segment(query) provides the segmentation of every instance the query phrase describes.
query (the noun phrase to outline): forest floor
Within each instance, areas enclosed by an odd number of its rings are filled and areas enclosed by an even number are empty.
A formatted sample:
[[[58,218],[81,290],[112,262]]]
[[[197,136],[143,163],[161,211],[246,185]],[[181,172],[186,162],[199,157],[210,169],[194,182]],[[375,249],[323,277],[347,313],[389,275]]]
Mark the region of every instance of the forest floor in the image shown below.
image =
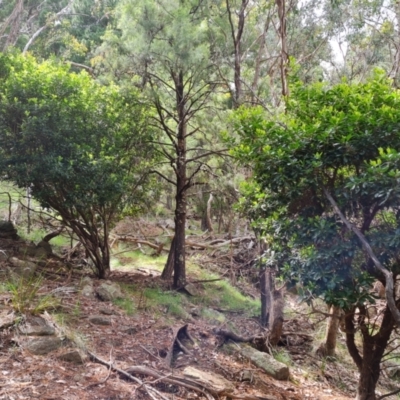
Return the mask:
[[[285,341],[273,352],[275,358],[289,366],[290,376],[286,381],[275,380],[234,352],[229,352],[215,333],[216,329],[228,329],[242,336],[266,334],[258,321],[259,309],[257,289],[246,279],[238,279],[233,285],[220,275],[225,275],[199,257],[192,257],[188,263],[188,279],[194,282],[196,293],[191,295],[172,290],[159,276],[166,256],[153,257],[136,250],[132,251],[124,244],[114,248],[113,270],[108,280],[119,283],[124,297],[112,302],[101,301],[94,296],[86,297],[79,290],[86,272],[80,270],[73,273],[44,266],[40,270],[40,293],[53,293],[60,288],[76,288],[63,291],[61,301],[54,310],[45,311],[42,316],[56,328],[58,335],[65,337],[65,346],[72,342],[84,354],[91,353],[108,362],[112,368],[100,364],[87,355],[81,362],[61,361],[58,356],[66,349],[59,349],[46,355],[33,355],[21,343],[21,335],[14,325],[2,330],[0,337],[0,399],[63,399],[67,400],[104,399],[206,399],[211,397],[184,387],[164,382],[188,366],[224,377],[234,385],[232,399],[263,400],[343,400],[354,398],[357,379],[356,369],[346,353],[343,334],[339,332],[337,358],[333,362],[316,356],[315,351],[324,336],[325,324],[318,314],[313,313],[292,294],[286,294],[284,330]],[[166,362],[166,356],[173,342],[175,330],[186,325],[195,343],[188,353],[180,352],[170,368]],[[132,382],[113,369],[127,370],[132,366],[141,366],[160,373],[161,379],[142,374],[134,374],[142,383]],[[10,312],[14,298],[7,285],[3,285],[0,294],[0,313]],[[390,381],[383,371],[379,393],[383,394],[394,390],[396,382]],[[110,322],[106,325],[99,325],[90,321],[91,316],[102,316]],[[91,276],[91,281],[96,289],[102,282]],[[147,393],[145,384],[157,390]],[[399,399],[395,395],[386,399]],[[230,399],[221,395],[219,399]]]

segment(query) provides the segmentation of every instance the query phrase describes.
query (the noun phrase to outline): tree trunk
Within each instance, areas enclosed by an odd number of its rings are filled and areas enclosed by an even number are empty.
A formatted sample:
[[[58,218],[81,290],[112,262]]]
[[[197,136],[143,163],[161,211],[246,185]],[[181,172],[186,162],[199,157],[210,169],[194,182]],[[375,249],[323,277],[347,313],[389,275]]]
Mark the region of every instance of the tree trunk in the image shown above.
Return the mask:
[[[271,310],[272,302],[271,293],[273,289],[272,286],[272,281],[271,272],[269,268],[262,268],[260,271],[260,284],[261,306],[261,325],[268,328],[269,322],[269,318]]]
[[[288,65],[289,61],[287,41],[286,16],[286,0],[276,0],[278,11],[279,19],[280,23],[278,32],[280,37],[281,44],[280,67],[281,80],[282,90],[282,96],[286,98],[289,94],[288,81],[287,77],[288,75]]]
[[[207,229],[209,232],[213,232],[212,222],[211,213],[211,205],[213,200],[213,196],[211,192],[210,194],[208,202],[207,200],[206,217],[206,223]]]
[[[394,318],[388,306],[386,305],[381,325],[378,332],[371,335],[371,331],[369,325],[365,323],[366,311],[365,306],[359,306],[360,315],[356,314],[355,307],[346,311],[345,319],[346,339],[346,344],[350,354],[357,366],[360,373],[357,390],[356,400],[376,400],[375,390],[380,374],[380,364],[392,332],[394,328]],[[358,327],[361,332],[363,344],[362,357],[355,342],[355,323],[356,319],[358,323]]]
[[[161,278],[164,280],[170,280],[172,277],[174,269],[175,248],[175,237],[172,238],[170,249],[167,261],[162,272]]]
[[[174,76],[176,92],[177,110],[179,120],[176,151],[177,151],[176,166],[176,197],[175,220],[175,244],[174,267],[174,277],[173,284],[175,288],[182,287],[186,284],[185,257],[185,240],[186,218],[187,207],[186,192],[188,188],[186,172],[186,134],[187,126],[185,105],[184,92],[184,85],[183,72],[181,71],[178,76]]]
[[[317,353],[325,357],[334,357],[335,355],[337,336],[340,319],[341,308],[334,306],[329,307],[330,316],[327,322],[327,326],[325,339],[317,351]]]
[[[277,290],[273,290],[272,295],[272,306],[270,315],[269,320],[270,332],[269,341],[272,346],[277,346],[282,334],[284,318],[283,319],[284,301],[283,296],[281,291]]]

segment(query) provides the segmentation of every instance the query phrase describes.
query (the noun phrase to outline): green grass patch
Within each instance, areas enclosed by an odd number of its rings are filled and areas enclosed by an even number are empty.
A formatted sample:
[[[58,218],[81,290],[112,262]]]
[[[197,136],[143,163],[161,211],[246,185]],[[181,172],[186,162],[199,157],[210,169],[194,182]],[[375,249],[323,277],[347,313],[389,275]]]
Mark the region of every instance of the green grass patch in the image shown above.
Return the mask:
[[[165,292],[158,288],[148,288],[144,290],[143,295],[146,300],[146,306],[152,308],[158,308],[158,310],[166,314],[170,314],[173,316],[180,318],[187,318],[188,314],[185,310],[183,302],[183,298],[180,294],[173,292]]]
[[[273,356],[275,359],[276,360],[288,366],[292,366],[293,364],[293,362],[290,355],[286,350],[283,349],[273,350]]]
[[[25,231],[19,229],[18,233],[21,237],[22,239],[36,243],[36,244],[42,240],[49,232],[42,229],[38,229],[32,230],[29,234]],[[71,240],[68,236],[60,235],[59,235],[50,240],[49,244],[50,243],[52,247],[57,247],[70,246],[71,242]]]
[[[240,291],[225,280],[220,280],[222,281],[208,282],[203,284],[204,290],[204,294],[198,299],[194,298],[194,302],[203,304],[210,306],[233,311],[241,311],[244,313],[251,315],[259,315],[261,307],[259,300],[254,300],[243,295]],[[218,279],[218,275],[205,271],[200,271],[199,275],[199,279],[204,280]]]
[[[135,314],[136,308],[134,302],[131,298],[123,298],[121,299],[117,299],[113,300],[113,304],[114,304],[121,308],[127,314],[125,315],[131,316]]]
[[[151,269],[157,271],[161,273],[165,265],[167,258],[165,254],[157,257],[151,256],[152,249],[146,249],[148,252],[148,254],[144,254],[138,250],[130,250],[125,246],[120,245],[115,251],[111,258],[111,267],[114,269],[118,269],[133,270],[139,268],[146,268]]]

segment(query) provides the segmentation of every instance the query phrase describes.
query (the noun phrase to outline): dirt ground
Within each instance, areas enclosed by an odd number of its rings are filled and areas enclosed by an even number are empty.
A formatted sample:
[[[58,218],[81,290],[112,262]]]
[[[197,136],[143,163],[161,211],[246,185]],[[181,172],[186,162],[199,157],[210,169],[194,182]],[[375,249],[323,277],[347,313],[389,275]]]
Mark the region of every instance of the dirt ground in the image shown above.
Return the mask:
[[[122,370],[134,365],[151,367],[166,376],[181,370],[188,364],[205,371],[212,371],[234,382],[237,398],[249,398],[287,400],[310,399],[321,400],[350,398],[332,388],[326,377],[319,382],[305,379],[301,369],[301,354],[307,351],[307,343],[298,335],[292,334],[292,347],[297,359],[291,370],[290,380],[286,382],[276,381],[249,363],[227,353],[220,345],[220,339],[212,333],[214,326],[198,318],[191,318],[188,328],[196,343],[190,355],[181,354],[176,361],[173,370],[167,368],[164,357],[173,340],[173,328],[189,322],[164,317],[161,312],[156,316],[145,307],[130,317],[117,306],[81,296],[76,293],[68,293],[62,296],[62,313],[66,315],[68,326],[62,334],[73,339],[96,355]],[[148,396],[138,384],[127,380],[117,373],[89,358],[82,364],[60,361],[58,356],[65,348],[46,356],[34,356],[26,349],[17,346],[19,336],[13,328],[1,331],[0,354],[0,399],[63,399],[67,400],[102,399],[148,399]],[[161,380],[153,385],[169,399],[200,399],[205,397],[184,388],[165,384]],[[115,272],[111,278],[116,281],[133,282],[140,286],[157,285],[157,278]],[[258,322],[254,319],[248,319],[236,314],[228,316],[243,334],[260,330]],[[56,280],[55,275],[44,283],[48,292],[62,285],[79,287],[79,277],[72,277],[67,283],[61,274]],[[112,324],[108,326],[95,325],[89,322],[88,316],[109,314]],[[298,330],[300,322],[292,319],[287,329],[294,331]],[[251,380],[243,382],[240,377],[243,371],[250,371]],[[4,309],[9,303],[9,296],[3,294],[0,300]],[[48,314],[47,318],[57,326],[62,326]],[[143,376],[138,377],[145,382],[155,379]],[[64,346],[68,346],[67,338]]]

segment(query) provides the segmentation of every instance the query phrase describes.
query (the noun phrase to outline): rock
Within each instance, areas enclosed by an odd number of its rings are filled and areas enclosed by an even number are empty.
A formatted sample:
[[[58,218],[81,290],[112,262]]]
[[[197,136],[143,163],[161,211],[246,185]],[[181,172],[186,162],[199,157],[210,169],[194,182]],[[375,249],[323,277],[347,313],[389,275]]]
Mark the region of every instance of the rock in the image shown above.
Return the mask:
[[[36,355],[44,355],[49,353],[61,347],[63,343],[61,339],[57,337],[48,337],[44,338],[39,338],[30,340],[26,345],[27,350]]]
[[[14,226],[11,221],[0,220],[0,238],[7,238],[14,239],[18,239],[17,230]]]
[[[36,255],[37,248],[36,247],[34,244],[28,244],[24,243],[18,246],[18,251],[19,257],[23,258],[24,259],[28,257],[35,257]]]
[[[39,242],[36,247],[38,252],[39,250],[43,251],[46,255],[46,257],[53,254],[52,249],[52,248],[49,242],[43,240]]]
[[[100,314],[108,315],[113,315],[114,313],[115,312],[111,309],[103,307],[99,308],[99,310]]]
[[[132,335],[136,334],[139,330],[137,327],[123,327],[121,330],[121,332],[126,333],[124,334]]]
[[[102,284],[96,289],[96,293],[100,300],[105,301],[111,301],[119,298],[123,298],[123,295],[119,286],[117,283],[109,282],[109,281]]]
[[[190,309],[190,315],[194,317],[199,317],[201,315],[199,309],[196,307],[194,307]]]
[[[188,283],[184,286],[184,290],[190,295],[192,296],[196,296],[200,293],[199,292],[197,288],[194,284]]]
[[[18,327],[19,333],[30,336],[49,336],[55,334],[55,329],[47,324],[47,323],[43,318],[39,317],[30,317],[26,323]]]
[[[92,285],[86,284],[88,285],[83,286],[81,290],[81,295],[89,298],[94,296],[94,289]]]
[[[57,358],[63,361],[67,361],[76,364],[83,364],[85,360],[85,356],[78,350],[72,350],[58,356]]]
[[[89,317],[89,321],[94,324],[99,325],[111,325],[111,319],[103,316],[98,315],[94,315],[94,316]]]
[[[86,276],[81,280],[80,286],[83,287],[87,285],[93,286],[93,281],[90,277]]]
[[[240,373],[240,381],[245,382],[245,381],[252,382],[253,382],[254,376],[253,372],[250,370],[242,370]]]
[[[190,366],[183,369],[183,375],[194,380],[198,381],[201,385],[205,387],[213,393],[219,395],[232,393],[234,390],[234,385],[229,381],[223,377],[219,375],[214,373],[206,372],[194,368]]]
[[[23,277],[27,278],[31,277],[34,273],[38,265],[34,263],[29,261],[21,260],[15,257],[11,257],[9,260],[10,262],[15,268],[10,269],[11,271],[12,272]]]
[[[8,313],[8,311],[3,311],[0,315],[0,331],[2,330],[10,327],[13,326],[17,318],[14,312]]]
[[[261,352],[249,346],[242,346],[240,352],[240,354],[254,363],[258,367],[264,370],[266,374],[278,380],[289,380],[289,368],[284,364],[276,360],[270,355],[266,353]]]
[[[8,256],[6,251],[2,250],[0,250],[0,262],[5,261],[9,260],[8,259]]]

